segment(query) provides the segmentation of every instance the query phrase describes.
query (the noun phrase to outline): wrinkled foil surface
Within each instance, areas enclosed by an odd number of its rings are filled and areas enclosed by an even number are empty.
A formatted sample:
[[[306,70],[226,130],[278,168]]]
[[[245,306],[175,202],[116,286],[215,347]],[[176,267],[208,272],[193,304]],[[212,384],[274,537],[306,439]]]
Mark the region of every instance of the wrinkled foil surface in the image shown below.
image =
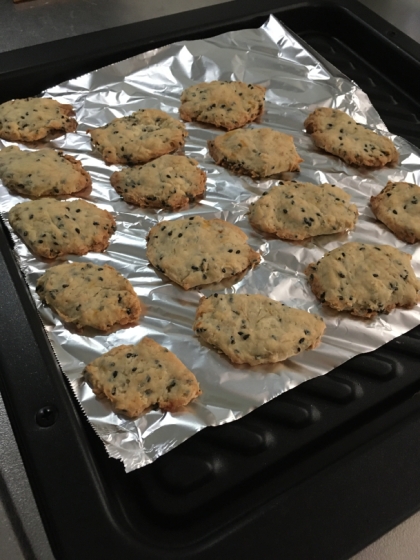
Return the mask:
[[[413,255],[413,268],[420,277],[420,250],[399,240],[375,219],[369,205],[370,196],[378,194],[389,180],[420,183],[420,151],[403,139],[390,134],[366,95],[356,85],[328,63],[310,52],[274,18],[270,18],[260,29],[247,29],[197,41],[179,42],[137,56],[54,87],[42,94],[74,105],[79,125],[77,131],[50,142],[49,146],[76,157],[92,176],[93,187],[88,200],[113,213],[117,222],[117,230],[105,252],[62,258],[57,261],[108,263],[130,280],[145,309],[137,326],[115,330],[112,334],[80,333],[64,327],[54,312],[42,305],[35,291],[36,281],[53,263],[36,259],[14,233],[16,257],[26,278],[56,356],[92,426],[104,443],[110,456],[121,459],[127,472],[150,463],[205,427],[218,425],[238,419],[264,403],[308,380],[326,373],[356,355],[373,350],[420,324],[420,308],[400,310],[367,321],[322,307],[311,291],[303,273],[308,264],[317,260],[327,251],[349,241],[388,244]],[[185,154],[194,157],[207,173],[207,191],[204,200],[180,212],[145,210],[126,204],[109,184],[110,175],[122,166],[107,166],[92,148],[87,129],[104,125],[116,117],[121,117],[141,108],[159,108],[178,118],[181,91],[194,83],[221,79],[257,83],[267,87],[265,114],[249,127],[268,126],[293,136],[298,153],[304,160],[298,173],[285,173],[280,178],[318,183],[329,182],[342,188],[350,194],[360,214],[355,230],[351,233],[319,237],[309,241],[296,243],[266,238],[251,227],[246,216],[249,204],[278,180],[255,181],[246,177],[238,177],[214,164],[206,148],[207,141],[224,132],[205,125],[189,123]],[[262,293],[286,304],[320,314],[328,326],[320,347],[277,364],[251,367],[233,365],[224,356],[200,343],[192,329],[199,297],[211,295],[215,288],[186,291],[156,273],[146,259],[146,236],[150,228],[159,221],[198,214],[210,218],[220,218],[236,224],[248,234],[250,245],[262,255],[262,263],[231,287],[217,290],[227,293]],[[114,414],[106,401],[97,399],[81,376],[83,366],[119,344],[135,344],[146,334],[175,353],[198,378],[203,394],[180,413],[148,412],[135,421]],[[379,170],[357,169],[316,149],[303,127],[304,118],[318,106],[334,107],[346,111],[359,122],[392,138],[401,154],[398,167]],[[24,198],[10,194],[0,183],[0,210],[7,225],[8,210]],[[2,140],[1,147],[12,144]]]

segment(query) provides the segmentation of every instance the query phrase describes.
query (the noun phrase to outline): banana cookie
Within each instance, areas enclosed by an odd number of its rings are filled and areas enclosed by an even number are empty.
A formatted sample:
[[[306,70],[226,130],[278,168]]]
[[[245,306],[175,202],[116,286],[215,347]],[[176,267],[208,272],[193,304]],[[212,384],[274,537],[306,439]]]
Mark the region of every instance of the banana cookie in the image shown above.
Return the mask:
[[[77,123],[74,117],[74,111],[72,106],[68,104],[63,104],[48,98],[27,98],[8,101],[0,105],[0,138],[9,141],[20,142],[31,142],[43,139],[53,132],[59,131],[64,133],[69,132],[74,132],[77,127]]]
[[[52,259],[65,254],[72,254],[83,255],[91,251],[99,252],[105,250],[109,243],[109,239],[116,229],[116,223],[112,215],[108,211],[103,210],[92,204],[80,199],[73,201],[58,201],[54,199],[46,198],[41,200],[29,201],[18,204],[9,211],[9,222],[16,233],[20,236],[27,247],[36,255],[48,259]]]
[[[291,181],[283,181],[272,187],[250,206],[249,215],[249,220],[254,227],[283,239],[294,240],[301,240],[319,235],[332,234],[353,229],[357,220],[358,214],[357,207],[350,202],[351,196],[339,188],[329,184],[315,185],[311,183],[303,183]]]
[[[398,164],[398,153],[393,143],[389,138],[378,134],[358,123],[346,113],[340,110],[322,107],[317,109],[306,118],[304,125],[306,130],[311,136],[316,146],[340,158],[349,165],[373,167],[383,167],[388,164]]]
[[[162,155],[173,152],[184,145],[187,132],[183,123],[160,110],[154,109],[141,109],[128,116],[115,119],[103,127],[88,130],[94,145],[101,154],[107,164],[141,164],[146,163]]]
[[[214,125],[229,130],[235,129],[255,120],[264,111],[265,87],[258,85],[239,82],[213,81],[208,83],[204,82],[191,86],[183,91],[181,98],[180,114],[182,119],[189,122],[196,121]]]
[[[178,411],[202,393],[195,375],[179,360],[177,356],[150,338],[145,337],[135,345],[122,345],[114,348],[105,354],[99,357],[86,366],[83,372],[84,378],[98,397],[106,397],[112,404],[115,411],[131,418],[135,418],[152,407],[157,407],[165,411]]]
[[[180,155],[164,155],[144,165],[124,169],[111,175],[111,184],[126,202],[143,207],[156,208],[168,207],[174,209],[183,208],[204,194],[206,182],[206,173],[199,168],[196,160]]]
[[[405,182],[388,182],[385,188],[376,196],[370,199],[372,209],[377,219],[383,223],[401,240],[410,243],[414,243],[420,240],[420,188],[418,185]]]
[[[259,179],[283,172],[299,170],[299,163],[303,161],[297,153],[294,144],[293,137],[269,128],[259,128],[257,129],[235,130],[218,136],[213,140],[208,140],[208,148],[211,156],[217,164],[227,168],[236,174],[240,175],[244,174]]]
[[[233,363],[255,365],[282,361],[301,352],[318,346],[325,327],[324,321],[318,316],[299,309],[289,307],[264,295],[234,294],[215,294],[209,297],[201,299],[196,314],[196,319],[193,327],[199,338],[223,352]]]
[[[411,255],[402,252],[388,245],[374,245],[351,242],[343,245],[325,254],[321,260],[308,266],[305,271],[313,292],[320,301],[339,311],[348,311],[357,316],[366,317],[372,317],[379,313],[387,313],[397,307],[412,309],[420,299],[420,280],[415,276],[411,263]]]
[[[109,265],[98,266],[92,263],[64,263],[51,268],[38,279],[36,290],[44,304],[52,308],[59,316],[63,322],[72,323],[79,329],[88,326],[104,331],[116,324],[123,325],[137,321],[140,315],[141,309],[140,302],[130,282]]]
[[[0,151],[0,178],[5,186],[12,191],[24,196],[35,198],[46,196],[59,196],[75,194],[92,185],[90,174],[83,168],[81,163],[73,157],[54,150],[45,148],[37,151],[20,150],[17,146],[10,146]]]
[[[261,256],[247,244],[247,236],[240,228],[228,222],[218,219],[207,220],[198,216],[168,221],[163,221],[152,227],[147,237],[147,258],[154,267],[186,290],[195,287],[217,282],[236,275],[259,262]]]

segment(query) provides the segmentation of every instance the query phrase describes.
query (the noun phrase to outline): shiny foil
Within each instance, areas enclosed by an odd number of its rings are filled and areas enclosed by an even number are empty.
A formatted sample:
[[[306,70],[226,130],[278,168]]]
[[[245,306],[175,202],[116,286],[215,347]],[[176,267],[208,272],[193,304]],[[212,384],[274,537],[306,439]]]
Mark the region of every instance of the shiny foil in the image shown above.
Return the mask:
[[[404,140],[389,133],[365,93],[332,66],[310,52],[274,18],[270,18],[261,28],[228,33],[205,40],[179,42],[137,56],[54,87],[42,94],[74,105],[79,125],[77,131],[50,142],[49,146],[75,156],[92,176],[93,188],[87,199],[114,214],[118,227],[106,251],[61,260],[110,264],[130,280],[145,309],[137,326],[115,330],[110,334],[81,334],[64,326],[54,312],[42,305],[35,291],[36,280],[53,264],[35,258],[14,234],[16,256],[27,281],[58,361],[89,421],[105,445],[110,456],[122,460],[127,472],[150,463],[205,427],[218,425],[238,419],[264,403],[308,380],[326,373],[356,355],[373,350],[420,324],[420,308],[400,310],[367,321],[324,308],[312,294],[303,272],[308,264],[317,260],[326,252],[348,241],[389,244],[412,255],[415,272],[420,277],[420,250],[399,240],[375,219],[369,205],[370,196],[378,194],[389,180],[420,183],[420,151]],[[246,215],[249,205],[277,180],[255,181],[246,177],[238,177],[213,163],[206,148],[207,141],[222,132],[206,125],[187,123],[188,136],[184,152],[195,158],[208,175],[206,197],[201,201],[180,212],[145,210],[126,204],[110,185],[109,177],[119,166],[107,166],[92,148],[86,129],[100,126],[141,108],[159,108],[178,118],[181,91],[194,83],[218,79],[259,83],[267,88],[265,114],[252,127],[268,126],[293,136],[299,154],[304,159],[299,173],[282,174],[284,179],[335,184],[349,193],[360,214],[355,230],[347,234],[324,236],[298,243],[266,238],[251,228]],[[327,328],[320,347],[277,364],[251,367],[233,365],[223,355],[202,345],[191,329],[200,297],[211,294],[215,288],[186,291],[155,272],[146,259],[146,236],[150,228],[159,221],[197,214],[210,218],[220,218],[236,224],[248,234],[250,245],[262,254],[262,263],[232,286],[218,289],[227,293],[262,293],[286,304],[320,314],[325,320]],[[117,345],[137,343],[146,334],[175,353],[198,378],[203,394],[182,411],[176,413],[148,412],[135,421],[114,414],[106,401],[97,399],[81,376],[84,365]],[[401,154],[398,167],[379,170],[356,169],[331,156],[317,150],[303,128],[305,117],[318,106],[336,107],[349,113],[359,122],[392,138]],[[23,199],[10,193],[0,184],[0,209],[7,225],[8,209]]]

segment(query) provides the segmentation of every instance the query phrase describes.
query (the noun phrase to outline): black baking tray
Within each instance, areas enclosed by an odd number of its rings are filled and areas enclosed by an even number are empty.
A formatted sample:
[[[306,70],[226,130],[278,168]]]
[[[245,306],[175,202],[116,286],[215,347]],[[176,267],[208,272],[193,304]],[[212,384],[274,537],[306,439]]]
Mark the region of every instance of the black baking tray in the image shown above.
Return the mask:
[[[13,254],[11,237],[1,222],[0,247],[0,388],[51,547],[57,559],[222,559],[253,558],[321,560],[348,558],[420,508],[420,447],[417,443],[420,433],[420,327],[370,353],[356,357],[329,374],[306,383],[254,411],[239,421],[216,428],[207,428],[149,466],[126,475],[121,462],[108,458],[100,439],[92,431],[59,368]],[[271,12],[310,46],[354,80],[368,95],[391,131],[420,146],[420,82],[414,78],[420,74],[420,47],[357,2],[243,0],[6,53],[0,55],[0,101],[35,94],[52,85],[113,62],[177,40],[201,38],[237,29],[262,26]]]

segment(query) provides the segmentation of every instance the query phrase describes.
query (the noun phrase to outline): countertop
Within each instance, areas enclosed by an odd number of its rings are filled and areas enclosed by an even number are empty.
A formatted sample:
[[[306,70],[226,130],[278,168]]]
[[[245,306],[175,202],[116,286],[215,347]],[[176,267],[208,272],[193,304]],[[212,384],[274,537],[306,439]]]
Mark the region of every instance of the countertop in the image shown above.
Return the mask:
[[[222,4],[223,0],[129,0],[36,0],[15,4],[10,0],[0,0],[0,53],[61,39],[181,12],[215,4]],[[33,558],[40,560],[51,560],[53,556],[45,534],[5,409],[0,394],[0,434],[1,442],[0,465],[0,558],[10,560]],[[420,557],[420,511],[355,556],[352,560],[412,560]],[[361,0],[361,2],[414,40],[420,43],[420,2],[416,0]]]

